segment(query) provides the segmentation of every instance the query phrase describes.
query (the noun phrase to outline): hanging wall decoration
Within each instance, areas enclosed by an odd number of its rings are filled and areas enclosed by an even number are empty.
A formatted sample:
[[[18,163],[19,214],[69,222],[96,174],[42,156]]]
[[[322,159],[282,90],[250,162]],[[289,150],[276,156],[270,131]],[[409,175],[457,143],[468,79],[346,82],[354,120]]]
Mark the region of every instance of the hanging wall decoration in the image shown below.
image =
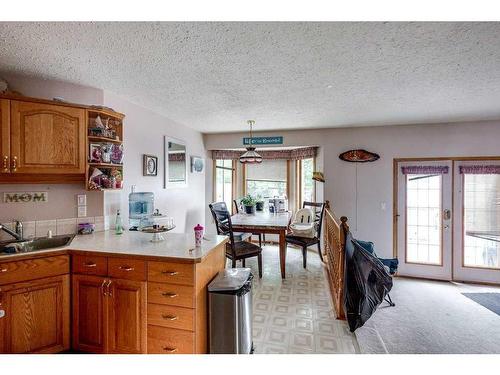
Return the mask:
[[[372,162],[377,160],[381,157],[378,154],[374,153],[361,149],[357,149],[355,150],[350,150],[343,153],[339,155],[339,158],[344,161],[351,162]]]

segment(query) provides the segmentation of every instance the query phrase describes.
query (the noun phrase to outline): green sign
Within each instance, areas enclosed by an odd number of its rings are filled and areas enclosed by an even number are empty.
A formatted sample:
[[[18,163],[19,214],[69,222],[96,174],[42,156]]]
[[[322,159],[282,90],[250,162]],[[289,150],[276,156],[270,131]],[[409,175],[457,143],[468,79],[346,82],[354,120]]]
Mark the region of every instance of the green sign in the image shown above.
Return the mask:
[[[252,145],[279,145],[283,144],[283,136],[271,136],[267,137],[253,137],[252,139],[249,137],[244,137],[243,140],[243,145],[250,145],[250,140],[252,141]]]

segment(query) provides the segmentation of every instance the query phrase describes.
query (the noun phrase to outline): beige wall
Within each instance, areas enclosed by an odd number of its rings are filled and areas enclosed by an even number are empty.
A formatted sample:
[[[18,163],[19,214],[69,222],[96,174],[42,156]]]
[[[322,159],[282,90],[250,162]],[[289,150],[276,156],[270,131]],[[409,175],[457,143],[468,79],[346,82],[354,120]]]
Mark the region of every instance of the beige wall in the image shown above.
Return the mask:
[[[500,156],[500,122],[492,122],[465,123],[430,125],[414,125],[360,128],[260,132],[255,135],[284,135],[284,146],[300,146],[315,145],[320,147],[317,170],[324,170],[326,181],[324,185],[324,198],[330,201],[337,216],[345,215],[349,218],[350,226],[356,237],[375,242],[379,255],[392,256],[392,219],[393,159],[405,157],[487,156]],[[242,147],[242,138],[245,133],[204,135],[206,150],[236,147]],[[379,154],[381,159],[373,163],[355,164],[342,161],[338,158],[339,154],[352,148],[363,148]],[[211,176],[207,175],[207,199],[212,196]],[[358,180],[356,187],[356,167]],[[320,192],[318,199],[323,199]],[[381,207],[385,204],[385,210]]]

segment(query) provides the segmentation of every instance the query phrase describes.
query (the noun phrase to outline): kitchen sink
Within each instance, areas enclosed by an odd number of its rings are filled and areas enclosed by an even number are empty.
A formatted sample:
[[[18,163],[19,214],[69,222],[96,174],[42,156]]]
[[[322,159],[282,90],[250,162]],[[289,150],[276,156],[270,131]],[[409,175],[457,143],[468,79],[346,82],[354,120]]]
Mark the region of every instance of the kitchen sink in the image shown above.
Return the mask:
[[[69,245],[73,239],[75,235],[58,235],[50,238],[46,237],[36,238],[32,240],[28,240],[4,242],[0,242],[0,254],[7,254],[22,253],[43,250],[48,250]]]

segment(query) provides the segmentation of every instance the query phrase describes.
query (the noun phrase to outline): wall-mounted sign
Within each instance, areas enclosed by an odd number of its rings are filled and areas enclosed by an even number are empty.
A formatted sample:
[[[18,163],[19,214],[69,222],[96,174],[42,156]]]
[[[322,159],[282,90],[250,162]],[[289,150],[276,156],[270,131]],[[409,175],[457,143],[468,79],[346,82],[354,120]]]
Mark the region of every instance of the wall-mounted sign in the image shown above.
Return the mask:
[[[5,192],[3,196],[3,203],[29,203],[48,202],[48,192]]]
[[[283,136],[270,136],[268,137],[253,137],[253,138],[248,137],[244,137],[243,140],[243,145],[250,145],[250,140],[252,139],[252,144],[255,145],[279,145],[283,144]]]

